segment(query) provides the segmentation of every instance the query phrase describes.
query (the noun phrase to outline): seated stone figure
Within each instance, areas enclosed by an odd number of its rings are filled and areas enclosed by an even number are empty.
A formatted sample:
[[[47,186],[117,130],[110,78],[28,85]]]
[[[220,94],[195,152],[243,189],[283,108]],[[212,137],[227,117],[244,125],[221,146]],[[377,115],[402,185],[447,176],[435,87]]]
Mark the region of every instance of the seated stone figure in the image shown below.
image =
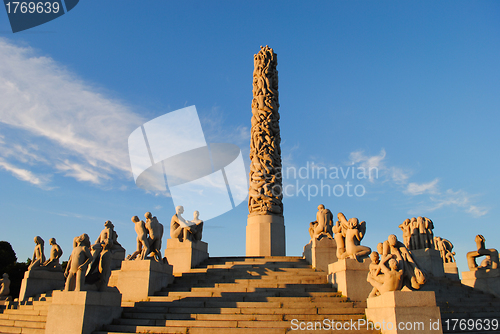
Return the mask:
[[[46,261],[45,261],[43,265],[47,270],[58,271],[63,271],[59,261],[63,253],[62,249],[60,247],[56,242],[56,238],[52,238],[48,241],[52,247],[51,246],[50,258]]]
[[[28,270],[38,269],[42,268],[43,265],[46,259],[45,260],[44,249],[44,240],[39,236],[34,237],[34,241],[36,244],[34,251],[32,260],[28,268]]]
[[[395,291],[402,289],[403,277],[403,270],[398,268],[398,261],[390,255],[387,255],[382,257],[382,260],[375,265],[379,268],[383,275],[376,274],[375,276],[371,270],[367,276],[367,280],[373,287],[369,297],[374,297],[382,294],[386,292]],[[386,262],[388,262],[389,267],[386,266]],[[376,272],[378,270],[373,270]]]
[[[149,244],[149,251],[153,253],[154,259],[158,262],[162,260],[161,250],[161,246],[164,229],[162,224],[158,220],[157,218],[152,216],[151,212],[147,212],[145,215],[146,220],[145,224],[145,228],[148,230],[149,234],[148,242]],[[150,255],[148,253],[146,256]]]
[[[198,218],[199,213],[195,212],[195,219],[193,222],[187,221],[182,217],[182,213],[184,213],[184,208],[181,206],[176,206],[176,214],[174,214],[171,220],[170,234],[172,239],[178,238],[177,239],[182,242],[188,240],[194,242],[201,240],[203,227],[203,221]]]
[[[88,234],[83,234],[75,240],[77,243],[76,247],[74,247],[67,265],[65,273],[66,279],[65,291],[82,291],[84,286],[85,280],[85,274],[87,270],[88,266],[92,260],[92,255],[88,246],[90,243]]]
[[[1,279],[0,280],[1,287],[0,290],[0,300],[5,300],[8,296],[10,293],[10,284],[11,282],[7,273],[4,273]]]
[[[498,269],[499,259],[498,251],[495,249],[485,249],[485,238],[481,235],[477,235],[475,239],[476,244],[477,248],[477,251],[472,251],[467,253],[467,258],[468,266],[470,271],[481,269]],[[476,262],[476,257],[486,256],[486,258],[479,267]]]

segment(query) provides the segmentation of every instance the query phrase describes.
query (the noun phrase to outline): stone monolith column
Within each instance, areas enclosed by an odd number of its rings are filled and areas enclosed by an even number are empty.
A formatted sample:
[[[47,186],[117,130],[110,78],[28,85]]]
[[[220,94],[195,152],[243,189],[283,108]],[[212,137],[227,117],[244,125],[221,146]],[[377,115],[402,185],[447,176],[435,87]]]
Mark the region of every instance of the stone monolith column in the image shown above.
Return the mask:
[[[285,233],[282,198],[282,181],[279,118],[279,112],[277,57],[272,48],[261,46],[260,52],[254,56],[253,89],[250,156],[249,199],[249,213],[246,230],[246,256],[285,256]]]

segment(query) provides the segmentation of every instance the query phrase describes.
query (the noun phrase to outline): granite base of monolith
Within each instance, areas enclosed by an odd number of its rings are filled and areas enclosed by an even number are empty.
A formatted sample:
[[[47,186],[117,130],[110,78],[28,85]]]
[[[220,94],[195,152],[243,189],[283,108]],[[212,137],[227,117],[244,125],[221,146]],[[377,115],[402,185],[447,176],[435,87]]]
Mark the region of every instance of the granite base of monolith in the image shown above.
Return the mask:
[[[116,292],[73,291],[54,291],[52,298],[52,302],[48,310],[46,326],[45,332],[53,334],[90,334],[105,325],[109,324],[116,318],[120,317],[122,312],[121,303],[121,294]]]
[[[496,269],[480,269],[472,271],[466,271],[461,273],[461,283],[464,285],[469,286],[477,290],[492,294],[496,296],[496,297],[500,297],[500,268]]]
[[[165,251],[165,255],[169,264],[173,266],[173,273],[178,274],[191,271],[189,270],[195,267],[209,257],[208,248],[208,244],[202,241],[192,242],[187,240],[182,242],[177,239],[167,239],[167,247]]]
[[[152,296],[155,293],[166,287],[173,282],[173,266],[167,263],[158,262],[153,259],[140,260],[123,261],[120,270],[113,270],[109,282],[109,286],[115,286],[122,295],[122,301],[142,301],[147,300],[148,296]]]
[[[284,219],[282,216],[272,215],[253,215],[247,217],[246,236],[246,256],[286,256]]]
[[[39,294],[50,292],[54,290],[59,290],[64,289],[65,283],[65,279],[64,275],[62,271],[51,271],[40,269],[33,269],[25,272],[23,280],[22,280],[19,298],[20,301],[24,301]]]
[[[430,274],[435,277],[445,277],[443,262],[439,251],[429,248],[423,249],[411,250],[411,253],[421,269],[423,269],[426,273]]]
[[[373,323],[375,329],[380,329],[382,334],[413,334],[417,333],[422,334],[441,334],[442,332],[440,308],[436,306],[435,293],[432,291],[395,291],[388,292],[376,297],[367,298],[367,307],[365,311],[367,319]]]
[[[327,272],[329,264],[336,262],[338,260],[336,254],[337,248],[335,240],[331,239],[327,237],[324,237],[319,240],[315,239],[311,240],[305,247],[304,245],[303,256],[304,258],[313,268]]]
[[[372,289],[371,284],[367,280],[367,276],[369,272],[370,259],[366,259],[361,263],[354,259],[342,259],[328,265],[328,281],[343,295],[354,301],[365,301]]]

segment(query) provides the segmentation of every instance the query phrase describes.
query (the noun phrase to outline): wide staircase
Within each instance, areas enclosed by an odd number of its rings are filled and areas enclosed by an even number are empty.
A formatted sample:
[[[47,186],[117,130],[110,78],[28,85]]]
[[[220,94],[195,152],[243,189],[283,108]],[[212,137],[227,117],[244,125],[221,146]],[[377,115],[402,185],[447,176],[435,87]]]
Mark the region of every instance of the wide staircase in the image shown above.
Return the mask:
[[[15,301],[7,302],[3,311],[0,315],[0,333],[17,333],[40,334],[44,334],[47,314],[50,303],[52,298],[50,293],[48,294],[43,294],[30,298],[26,301],[22,302]]]
[[[482,292],[461,284],[460,281],[446,278],[432,278],[423,286],[422,290],[430,291],[434,291],[436,296],[436,302],[440,309],[444,333],[500,333],[500,299],[490,294]],[[482,323],[484,330],[486,324],[485,319],[496,319],[498,325],[494,326],[490,321],[490,330],[486,331],[476,330],[470,330],[479,328],[478,322]],[[498,330],[491,330],[494,328],[498,328]],[[458,322],[452,319],[459,319]],[[464,330],[460,329],[461,324]],[[461,319],[465,319],[460,323]]]
[[[305,329],[315,324],[317,331],[299,330],[300,333],[322,332],[319,326],[320,322],[324,327],[333,326],[338,322],[353,324],[352,330],[342,331],[344,333],[379,333],[357,326],[359,320],[363,323],[366,302],[352,302],[343,297],[328,284],[326,274],[313,269],[300,257],[235,257],[233,258],[210,258],[201,266],[176,278],[173,284],[145,302],[138,302],[132,307],[125,307],[121,318],[93,334],[122,333],[177,333],[202,334],[247,333],[269,334],[290,332],[292,328]]]

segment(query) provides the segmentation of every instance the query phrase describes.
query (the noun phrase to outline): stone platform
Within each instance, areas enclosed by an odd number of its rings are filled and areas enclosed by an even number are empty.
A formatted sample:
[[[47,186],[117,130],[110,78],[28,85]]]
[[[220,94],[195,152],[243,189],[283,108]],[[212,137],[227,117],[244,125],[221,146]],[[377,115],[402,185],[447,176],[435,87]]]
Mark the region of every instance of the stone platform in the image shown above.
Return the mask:
[[[367,280],[367,276],[369,271],[370,259],[366,258],[363,263],[361,263],[353,259],[342,259],[328,265],[328,280],[333,286],[335,288],[345,296],[354,301],[362,301],[366,300],[372,289],[371,285]]]
[[[173,273],[175,274],[187,272],[205,260],[209,257],[208,248],[208,244],[202,241],[193,242],[189,241],[180,242],[178,239],[167,239],[167,247],[165,251],[165,255],[168,261],[173,267]]]
[[[21,285],[19,300],[22,301],[26,300],[30,297],[40,294],[60,289],[64,289],[65,282],[65,278],[63,272],[45,270],[39,269],[41,270],[33,269],[35,270],[26,271],[23,279]]]
[[[473,288],[480,291],[492,294],[500,298],[500,268],[498,269],[480,269],[473,271],[468,271],[462,272],[462,277],[461,282],[462,284]]]
[[[303,255],[304,259],[314,268],[328,273],[328,265],[338,261],[336,254],[337,248],[335,240],[325,237],[324,237],[319,240],[315,239],[310,241],[305,247],[304,245]]]
[[[104,325],[109,324],[122,313],[121,302],[121,294],[116,292],[73,291],[54,291],[51,304],[48,309],[45,332],[52,334],[90,334]]]
[[[385,293],[380,296],[367,298],[366,318],[375,324],[376,328],[380,328],[382,334],[442,334],[441,319],[440,309],[436,305],[435,295],[433,291],[394,291]]]
[[[123,261],[120,270],[113,270],[110,278],[109,285],[117,287],[121,294],[123,301],[138,301],[145,300],[156,292],[166,287],[173,282],[173,266],[167,263],[157,262],[152,259],[143,260]]]

